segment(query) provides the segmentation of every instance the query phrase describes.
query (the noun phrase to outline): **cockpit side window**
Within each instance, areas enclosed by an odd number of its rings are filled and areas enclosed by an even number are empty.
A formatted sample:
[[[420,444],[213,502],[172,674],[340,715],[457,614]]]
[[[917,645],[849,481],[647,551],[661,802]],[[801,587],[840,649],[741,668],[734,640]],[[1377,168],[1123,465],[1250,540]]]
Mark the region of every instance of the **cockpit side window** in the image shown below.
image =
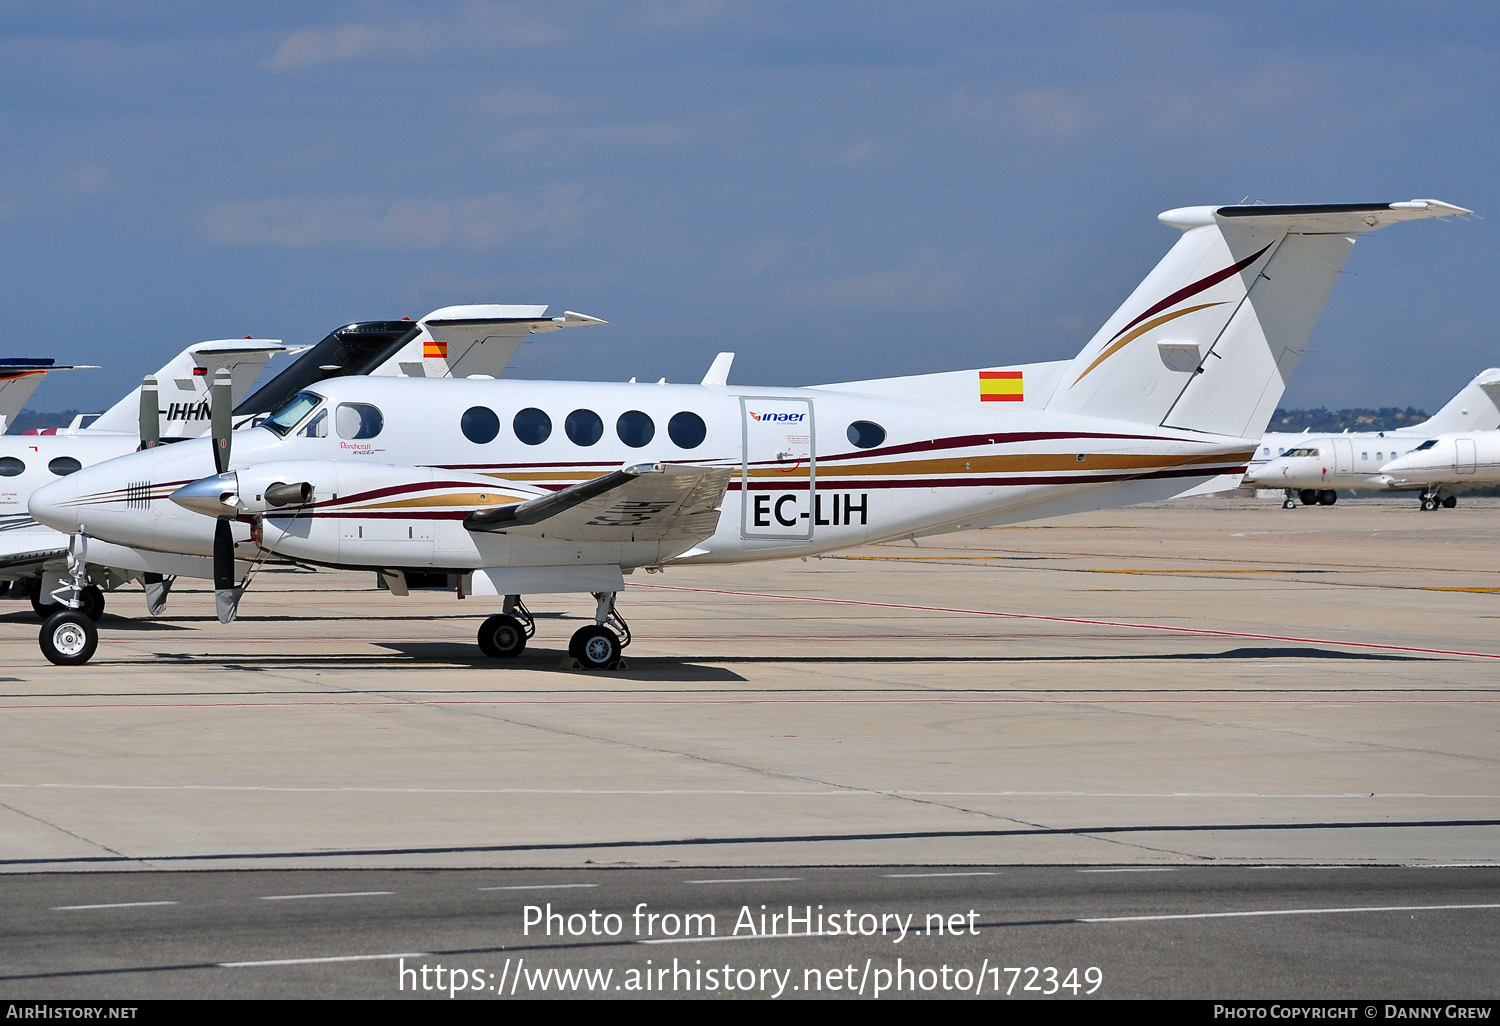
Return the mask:
[[[328,412],[325,408],[315,414],[297,433],[302,436],[312,438],[319,438],[326,437],[328,430]]]
[[[305,391],[298,394],[264,422],[264,426],[283,437],[291,431],[310,413],[322,403],[322,397],[312,392]]]
[[[352,440],[372,438],[379,435],[383,427],[383,416],[380,410],[372,405],[361,403],[341,403],[337,408],[335,420],[338,433],[341,438]]]
[[[1423,442],[1411,451],[1422,451],[1430,449],[1436,446],[1438,440],[1432,439]]]

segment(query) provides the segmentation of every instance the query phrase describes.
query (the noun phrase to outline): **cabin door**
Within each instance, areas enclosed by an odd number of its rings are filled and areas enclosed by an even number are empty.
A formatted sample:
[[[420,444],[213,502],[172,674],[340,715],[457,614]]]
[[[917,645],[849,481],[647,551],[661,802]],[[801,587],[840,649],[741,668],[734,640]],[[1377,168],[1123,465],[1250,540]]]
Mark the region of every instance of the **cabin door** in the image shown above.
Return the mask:
[[[742,396],[742,463],[740,484],[742,491],[742,536],[746,538],[772,538],[788,540],[807,540],[813,537],[816,483],[814,414],[811,399]]]

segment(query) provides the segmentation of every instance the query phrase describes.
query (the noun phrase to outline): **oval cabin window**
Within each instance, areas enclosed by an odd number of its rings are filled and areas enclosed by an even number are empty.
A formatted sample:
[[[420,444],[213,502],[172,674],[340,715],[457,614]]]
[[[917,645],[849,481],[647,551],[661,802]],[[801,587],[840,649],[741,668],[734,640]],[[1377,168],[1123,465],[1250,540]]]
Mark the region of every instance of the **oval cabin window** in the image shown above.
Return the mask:
[[[497,436],[499,429],[499,418],[491,409],[477,405],[465,411],[461,419],[461,430],[466,438],[476,444],[485,444],[491,441]]]
[[[676,413],[669,421],[668,434],[673,443],[682,449],[694,449],[706,439],[706,426],[701,416],[689,411]]]
[[[868,421],[855,421],[848,426],[847,436],[850,442],[858,448],[868,449],[881,445],[886,437],[885,429],[876,423]]]
[[[352,440],[372,438],[378,436],[383,426],[383,416],[377,408],[369,404],[357,403],[345,403],[338,406],[335,418],[337,432],[341,438]]]
[[[650,417],[642,411],[633,410],[622,413],[617,422],[617,435],[626,445],[636,448],[644,447],[653,439],[655,430],[654,423]]]
[[[552,426],[551,418],[543,411],[536,408],[528,408],[518,411],[513,421],[513,432],[521,442],[530,445],[539,445],[550,437]]]
[[[603,424],[600,416],[591,410],[579,409],[569,414],[565,421],[565,431],[569,439],[579,446],[590,446],[598,442],[603,432]]]

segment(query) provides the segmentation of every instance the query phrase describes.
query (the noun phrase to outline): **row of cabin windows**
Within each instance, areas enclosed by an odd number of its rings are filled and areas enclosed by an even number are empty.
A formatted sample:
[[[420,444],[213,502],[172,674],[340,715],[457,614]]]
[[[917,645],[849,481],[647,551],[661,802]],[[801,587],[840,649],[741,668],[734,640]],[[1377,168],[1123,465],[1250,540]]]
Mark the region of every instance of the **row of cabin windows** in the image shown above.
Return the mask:
[[[531,407],[520,410],[511,421],[515,438],[528,445],[540,445],[552,436],[553,426],[552,418],[542,409]],[[564,418],[563,431],[574,444],[585,447],[595,445],[604,435],[604,421],[595,411],[577,408]],[[651,417],[642,411],[632,410],[623,413],[616,419],[615,430],[618,438],[632,448],[643,448],[655,438],[656,426]],[[459,421],[464,437],[477,444],[487,444],[496,438],[500,430],[500,418],[488,407],[477,406],[466,410]],[[673,444],[682,449],[692,449],[702,444],[707,434],[706,425],[699,415],[683,410],[668,420],[667,433]]]
[[[81,461],[69,456],[60,456],[48,461],[48,470],[56,476],[66,476],[81,469]],[[26,469],[26,464],[18,458],[11,456],[0,457],[0,477],[11,477],[18,476],[24,473]]]
[[[577,408],[564,418],[563,431],[571,442],[582,447],[593,446],[604,436],[604,421],[595,411]],[[515,438],[528,445],[540,445],[552,435],[553,421],[545,411],[531,407],[520,410],[511,421]],[[655,437],[656,427],[652,418],[641,410],[630,410],[620,415],[615,422],[616,435],[625,444],[634,448],[645,447]],[[673,444],[682,449],[696,449],[706,438],[706,424],[700,416],[689,411],[675,413],[668,421],[667,433]],[[496,438],[500,429],[500,418],[488,407],[477,406],[466,410],[461,419],[461,429],[466,438],[477,444],[487,444]],[[849,426],[847,433],[850,442],[859,448],[872,448],[884,442],[887,433],[880,425],[867,421],[856,421]]]
[[[383,416],[377,407],[362,403],[337,404],[331,421],[339,437],[352,441],[377,437],[383,428]],[[605,424],[599,414],[589,409],[575,409],[563,421],[563,431],[571,442],[582,447],[593,446],[603,438]],[[553,426],[551,416],[539,408],[531,407],[520,410],[511,421],[515,437],[526,445],[540,445],[552,436]],[[649,415],[636,409],[623,412],[614,423],[617,437],[632,449],[649,445],[656,435],[656,424]],[[464,437],[477,444],[493,442],[500,432],[500,417],[489,407],[477,406],[467,409],[459,420]],[[679,449],[695,449],[706,440],[707,428],[702,418],[689,410],[675,413],[667,423],[667,435]],[[319,400],[314,393],[302,393],[265,423],[282,434],[298,422]],[[850,443],[859,448],[871,449],[885,442],[886,430],[877,423],[862,420],[850,423],[846,433]],[[325,437],[329,430],[329,410],[321,410],[297,433],[309,437]]]
[[[1279,456],[1298,457],[1319,457],[1320,449],[1309,447],[1280,450]],[[1376,451],[1375,460],[1383,462],[1387,459],[1384,451]],[[1370,451],[1361,451],[1360,456],[1360,461],[1370,461]],[[1400,455],[1396,450],[1390,450],[1390,459],[1395,459]],[[1263,454],[1269,456],[1270,448],[1266,446],[1263,450]],[[1417,447],[1420,449],[1430,447],[1426,445]]]

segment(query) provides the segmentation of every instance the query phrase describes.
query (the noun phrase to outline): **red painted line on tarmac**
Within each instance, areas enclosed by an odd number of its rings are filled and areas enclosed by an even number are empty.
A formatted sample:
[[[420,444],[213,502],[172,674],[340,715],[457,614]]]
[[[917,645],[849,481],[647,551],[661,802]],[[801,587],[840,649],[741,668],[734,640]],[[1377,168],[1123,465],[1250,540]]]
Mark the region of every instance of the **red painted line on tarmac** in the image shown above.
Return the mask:
[[[1003,611],[879,602],[874,601],[660,585],[632,584],[631,588],[781,600],[959,614],[1116,628],[1259,640],[1269,640],[1293,643],[1489,659],[1500,659],[1500,653],[1476,652],[1327,639],[1242,632],[1224,630],[1043,615]]]

